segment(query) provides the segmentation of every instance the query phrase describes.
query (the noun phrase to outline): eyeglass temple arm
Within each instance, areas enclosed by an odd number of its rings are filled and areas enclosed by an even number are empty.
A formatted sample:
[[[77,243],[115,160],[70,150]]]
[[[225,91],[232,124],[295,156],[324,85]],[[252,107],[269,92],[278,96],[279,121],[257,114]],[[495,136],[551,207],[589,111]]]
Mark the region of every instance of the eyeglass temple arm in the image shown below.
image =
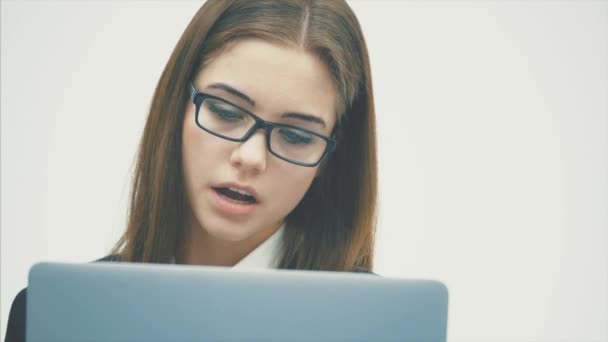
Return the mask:
[[[189,82],[189,88],[191,99],[194,100],[195,96],[197,93],[197,91],[194,86],[192,82]]]

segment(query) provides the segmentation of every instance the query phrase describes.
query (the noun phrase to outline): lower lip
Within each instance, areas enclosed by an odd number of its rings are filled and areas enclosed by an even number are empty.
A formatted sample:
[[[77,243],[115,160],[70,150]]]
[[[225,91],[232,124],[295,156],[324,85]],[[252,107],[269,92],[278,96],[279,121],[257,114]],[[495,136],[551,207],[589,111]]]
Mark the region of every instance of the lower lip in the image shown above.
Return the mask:
[[[229,199],[225,197],[215,190],[216,189],[210,188],[213,195],[215,207],[219,210],[225,214],[230,215],[246,215],[252,213],[256,209],[257,203],[238,203]]]

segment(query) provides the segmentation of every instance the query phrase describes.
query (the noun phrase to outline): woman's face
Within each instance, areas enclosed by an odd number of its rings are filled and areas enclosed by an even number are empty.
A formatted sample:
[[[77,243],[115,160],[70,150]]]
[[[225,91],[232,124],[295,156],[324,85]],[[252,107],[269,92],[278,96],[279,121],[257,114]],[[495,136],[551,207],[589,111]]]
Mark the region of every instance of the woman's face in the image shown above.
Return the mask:
[[[217,137],[199,128],[195,121],[195,105],[189,100],[183,124],[183,142],[182,146],[183,166],[187,196],[190,207],[189,228],[199,228],[215,238],[227,241],[252,241],[267,237],[282,224],[285,218],[300,202],[318,172],[318,167],[303,167],[277,158],[268,151],[266,145],[266,132],[260,129],[245,142],[234,142]],[[336,91],[327,67],[316,57],[300,50],[275,45],[259,40],[245,40],[236,43],[215,57],[193,80],[195,88],[199,91],[217,96],[250,111],[264,120],[298,126],[329,136],[335,124]],[[233,201],[236,188],[248,192],[246,203]],[[319,123],[285,113],[300,113],[316,117]],[[251,204],[250,194],[255,195],[255,202]]]

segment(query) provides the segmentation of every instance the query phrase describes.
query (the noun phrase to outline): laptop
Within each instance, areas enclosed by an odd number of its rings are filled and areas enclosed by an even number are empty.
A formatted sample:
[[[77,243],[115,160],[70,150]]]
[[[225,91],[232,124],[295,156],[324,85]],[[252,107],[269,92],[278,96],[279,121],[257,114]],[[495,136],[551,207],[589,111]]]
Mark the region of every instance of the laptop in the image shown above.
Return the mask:
[[[43,341],[274,341],[386,341],[438,342],[446,340],[448,297],[447,289],[441,282],[430,280],[408,280],[357,273],[289,270],[234,270],[230,268],[186,265],[99,262],[90,264],[38,263],[30,269],[27,302],[26,340],[30,342]]]

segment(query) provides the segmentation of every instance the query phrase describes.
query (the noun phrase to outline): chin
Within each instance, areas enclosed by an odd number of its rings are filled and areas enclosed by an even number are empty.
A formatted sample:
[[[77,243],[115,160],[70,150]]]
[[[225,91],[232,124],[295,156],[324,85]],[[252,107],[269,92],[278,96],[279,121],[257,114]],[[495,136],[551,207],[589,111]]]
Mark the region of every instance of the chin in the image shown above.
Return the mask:
[[[245,240],[251,236],[252,234],[244,228],[242,224],[233,224],[229,225],[225,224],[210,224],[212,225],[203,226],[206,228],[203,228],[208,234],[214,238],[225,241],[232,242],[237,242]]]

